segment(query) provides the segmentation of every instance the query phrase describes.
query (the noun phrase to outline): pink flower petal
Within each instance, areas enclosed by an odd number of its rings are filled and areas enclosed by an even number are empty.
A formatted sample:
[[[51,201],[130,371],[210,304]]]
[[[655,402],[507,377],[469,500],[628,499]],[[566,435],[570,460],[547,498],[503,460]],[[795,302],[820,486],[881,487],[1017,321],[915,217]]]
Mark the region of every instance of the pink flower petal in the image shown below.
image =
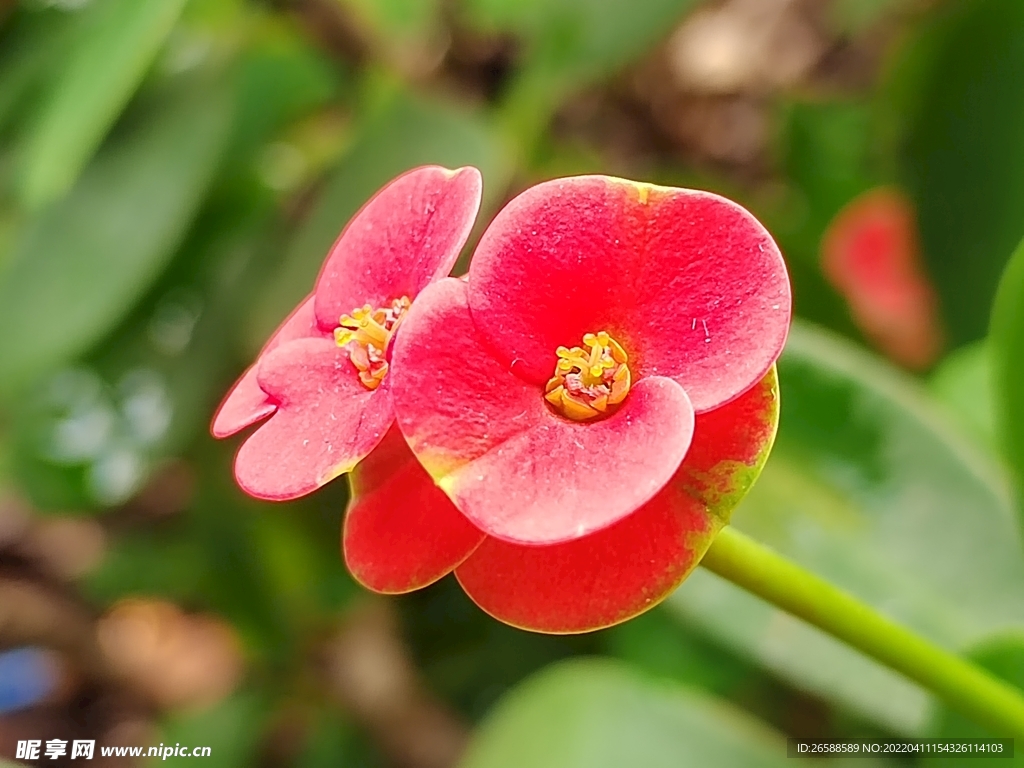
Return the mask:
[[[424,587],[441,578],[466,559],[485,537],[455,507],[416,460],[397,427],[393,426],[381,444],[349,474],[353,497],[346,514],[343,532],[343,552],[349,569],[357,581],[376,592],[394,594],[407,592]]]
[[[658,604],[690,574],[759,474],[770,451],[778,421],[777,379],[773,367],[762,381],[739,398],[718,409],[697,416],[692,447],[672,481],[647,504],[628,517],[596,533],[574,541],[550,546],[524,546],[488,538],[455,572],[467,594],[485,611],[508,625],[552,634],[590,631],[622,622]]]
[[[393,420],[393,411],[387,379],[374,391],[366,390],[346,352],[328,339],[300,339],[279,347],[260,359],[257,373],[259,386],[278,404],[276,412],[240,447],[235,462],[235,479],[247,493],[260,498],[283,500],[305,495],[351,469],[382,440]]]
[[[257,364],[253,363],[238,380],[219,406],[211,427],[212,435],[217,438],[227,437],[261,420],[276,410],[276,405],[259,386],[256,379]],[[329,337],[327,333],[320,331],[315,322],[313,295],[304,300],[278,328],[261,351],[261,357],[286,342],[301,338],[314,337]]]
[[[576,539],[615,523],[644,504],[670,479],[686,454],[693,428],[693,412],[685,392],[673,380],[654,376],[636,383],[619,410],[602,421],[572,422],[554,413],[544,401],[542,387],[524,382],[490,355],[469,314],[465,282],[447,278],[424,291],[407,316],[395,343],[391,381],[398,421],[416,457],[472,523],[492,536],[517,543],[546,544]]]
[[[518,196],[501,211],[484,233],[469,270],[470,304],[476,325],[506,368],[514,362],[518,374],[538,384],[550,377],[558,345],[577,346],[584,333],[607,330],[629,353],[634,379],[651,375],[667,376],[682,384],[699,414],[736,398],[763,376],[780,353],[788,331],[791,309],[790,289],[784,262],[771,236],[747,211],[731,201],[706,192],[658,187],[602,176],[584,176],[541,183]]]
[[[480,203],[482,183],[479,171],[471,166],[452,171],[435,166],[427,166],[403,174],[378,192],[352,219],[336,241],[320,274],[316,288],[316,316],[323,328],[336,328],[340,317],[367,303],[376,308],[403,296],[413,299],[427,284],[449,273],[471,231]]]

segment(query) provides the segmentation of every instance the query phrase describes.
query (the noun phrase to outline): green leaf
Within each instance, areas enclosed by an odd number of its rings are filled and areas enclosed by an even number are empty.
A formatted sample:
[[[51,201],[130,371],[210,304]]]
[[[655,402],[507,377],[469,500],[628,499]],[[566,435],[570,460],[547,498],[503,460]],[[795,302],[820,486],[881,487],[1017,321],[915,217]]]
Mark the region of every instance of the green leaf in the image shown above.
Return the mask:
[[[202,544],[178,523],[170,527],[165,526],[157,533],[131,533],[115,538],[98,567],[87,575],[81,585],[84,592],[89,598],[101,604],[108,604],[132,594],[141,594],[163,597],[177,602],[194,603],[201,597],[204,578],[208,570],[207,553],[203,551]]]
[[[946,406],[955,420],[982,445],[995,450],[997,443],[996,435],[995,394],[990,347],[987,342],[981,341],[960,348],[947,356],[931,376],[930,389],[937,399]]]
[[[993,309],[990,334],[992,375],[994,385],[996,420],[1000,440],[1014,476],[1018,498],[1018,510],[1024,525],[1024,243],[1022,243],[1013,256],[1002,277]]]
[[[415,37],[424,33],[436,19],[439,5],[439,0],[343,0],[353,11],[359,15],[378,32],[398,39]]]
[[[800,100],[786,105],[783,114],[780,147],[786,174],[791,183],[790,193],[776,210],[767,212],[769,228],[778,239],[788,261],[799,315],[855,337],[861,336],[851,321],[846,302],[823,276],[820,267],[820,245],[823,234],[834,217],[851,199],[879,182],[873,167],[871,112],[865,104],[848,100],[812,101]]]
[[[631,620],[611,628],[602,635],[609,653],[654,676],[701,688],[723,696],[733,694],[740,690],[748,693],[754,686],[763,686],[768,676],[756,669],[748,662],[736,658],[734,654],[679,623],[661,606]]]
[[[139,85],[173,27],[186,0],[96,0],[82,13],[80,34],[68,55],[64,71],[39,115],[30,140],[25,150],[21,195],[27,206],[37,208],[65,193],[71,186]]]
[[[23,12],[15,17],[2,40],[0,59],[0,130],[7,131],[9,124],[24,122],[26,111],[31,111],[31,103],[39,98],[38,93],[52,76],[54,69],[59,69],[65,56],[72,25],[66,12],[47,10],[42,12]]]
[[[796,326],[779,365],[782,414],[776,447],[760,479],[732,519],[740,529],[940,645],[958,649],[1002,629],[1024,625],[1024,562],[1004,479],[989,458],[951,428],[918,385],[877,359],[826,333]],[[923,690],[827,636],[700,569],[670,598],[673,608],[717,639],[796,684],[898,733],[921,735],[931,701]]]
[[[850,35],[862,34],[887,17],[903,10],[907,4],[907,0],[837,0],[830,10],[830,15],[833,26],[839,32]]]
[[[84,352],[120,320],[166,266],[193,220],[222,153],[231,121],[231,94],[223,80],[207,84],[190,79],[182,80],[102,150],[67,197],[41,213],[25,227],[4,272],[0,273],[0,328],[12,329],[0,336],[0,393],[8,394],[44,369]]]
[[[439,102],[423,100],[400,93],[392,95],[366,118],[355,140],[289,248],[279,271],[268,284],[268,292],[259,306],[259,316],[250,324],[252,345],[257,349],[277,325],[300,300],[311,291],[320,268],[332,244],[348,221],[377,190],[397,175],[419,165],[436,164],[452,168],[468,165],[476,166],[483,173],[486,197],[503,194],[508,172],[501,146],[489,125],[479,117]]]
[[[237,322],[239,307],[262,264],[260,256],[268,247],[268,202],[258,195],[217,196],[207,204],[170,268],[119,327],[87,358],[38,380],[22,400],[11,422],[11,435],[18,447],[14,464],[22,489],[38,509],[89,511],[125,502],[144,485],[152,468],[181,449],[208,426],[210,414],[234,365],[229,353],[233,339],[225,330]]]
[[[906,176],[918,206],[924,255],[939,292],[950,340],[956,346],[985,336],[991,302],[1008,256],[1024,234],[1024,4],[1014,0],[980,0],[950,4],[953,10],[925,29],[926,40],[918,44],[924,62],[913,75],[918,95],[912,97],[914,112],[906,139]]]
[[[520,69],[501,108],[506,127],[522,148],[530,152],[561,99],[572,91],[614,73],[647,51],[657,42],[668,35],[677,21],[696,4],[696,0],[647,0],[641,3],[627,0],[468,0],[463,5],[470,23],[492,31],[512,32],[523,38],[525,51]]]
[[[667,35],[677,21],[696,4],[696,0],[651,0],[641,3],[623,0],[469,0],[463,4],[470,20],[483,27],[515,32],[527,38],[527,68],[536,67],[543,70],[540,74],[567,83],[578,85],[613,72],[647,50],[659,39]]]
[[[749,716],[725,704],[692,691],[657,683],[632,673],[628,667],[607,660],[589,659],[559,663],[528,679],[501,700],[479,728],[459,768],[621,768],[625,766],[677,768],[681,765],[718,766],[786,766],[786,745],[780,736]]]
[[[784,123],[783,149],[786,172],[803,194],[808,210],[807,223],[812,229],[813,250],[808,256],[817,263],[817,242],[829,222],[849,200],[873,185],[875,181],[871,172],[871,115],[867,106],[856,102],[835,100],[828,102],[794,102],[787,106]]]
[[[371,765],[365,740],[366,736],[362,733],[339,712],[327,708],[313,713],[307,725],[307,739],[304,747],[294,763],[297,768],[338,768],[338,766],[358,766]]]
[[[1024,633],[1014,632],[988,639],[972,648],[967,655],[977,664],[1003,680],[1024,689]],[[972,721],[942,706],[939,711],[933,727],[929,735],[942,738],[1006,738],[1006,734],[992,733],[978,726]],[[926,768],[943,768],[947,766],[958,768],[982,768],[992,764],[989,758],[955,756],[927,759],[923,761]],[[1024,766],[1024,750],[1016,742],[1012,761],[1000,761],[1000,765]]]
[[[340,0],[347,8],[348,12],[356,19],[363,37],[368,38],[377,57],[416,77],[436,66],[446,44],[446,34],[441,27],[441,2],[437,0]]]
[[[239,60],[239,85],[238,112],[229,161],[252,163],[253,154],[279,134],[283,126],[328,104],[337,97],[346,80],[330,60],[309,41],[287,26],[270,27],[246,49]]]
[[[163,725],[163,743],[169,745],[183,744],[191,748],[197,746],[210,748],[210,754],[200,761],[211,768],[242,768],[255,764],[263,735],[262,729],[267,718],[268,704],[257,693],[241,692],[211,707],[197,712],[183,713],[169,718]],[[181,758],[174,758],[173,763],[182,762]],[[155,766],[159,761],[153,760]]]

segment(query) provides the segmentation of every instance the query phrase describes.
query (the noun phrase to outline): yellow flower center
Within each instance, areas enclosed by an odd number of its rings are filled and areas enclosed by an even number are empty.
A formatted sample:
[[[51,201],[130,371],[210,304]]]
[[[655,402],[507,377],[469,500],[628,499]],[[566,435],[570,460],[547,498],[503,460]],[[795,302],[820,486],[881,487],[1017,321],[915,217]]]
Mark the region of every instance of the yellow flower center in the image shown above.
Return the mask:
[[[374,308],[368,304],[354,310],[351,315],[342,315],[334,334],[338,347],[347,347],[351,361],[358,370],[361,383],[369,390],[375,390],[387,374],[389,365],[386,357],[388,346],[398,324],[411,304],[410,299],[404,295],[386,307]]]
[[[554,375],[547,383],[545,389],[545,398],[559,413],[574,421],[584,421],[613,412],[626,396],[631,386],[631,375],[627,364],[628,358],[621,345],[604,330],[596,334],[590,333],[583,336],[584,347],[559,347],[556,351],[558,358]]]

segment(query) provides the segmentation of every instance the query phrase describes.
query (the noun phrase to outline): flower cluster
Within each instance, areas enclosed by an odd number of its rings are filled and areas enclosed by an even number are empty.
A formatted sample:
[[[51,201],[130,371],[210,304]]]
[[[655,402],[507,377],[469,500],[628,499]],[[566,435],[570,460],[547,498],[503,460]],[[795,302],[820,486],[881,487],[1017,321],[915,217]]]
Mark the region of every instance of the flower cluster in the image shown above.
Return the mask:
[[[772,443],[778,418],[778,390],[774,366],[788,332],[791,308],[789,281],[779,250],[765,229],[743,208],[717,195],[595,176],[560,179],[533,186],[510,202],[484,231],[464,279],[446,277],[468,236],[481,196],[477,171],[422,168],[391,182],[354,218],[334,246],[313,293],[282,326],[225,401],[213,424],[219,437],[271,416],[238,450],[235,475],[243,489],[262,498],[293,499],[348,471],[352,494],[343,529],[343,556],[355,577],[372,590],[396,594],[425,586],[452,571],[475,603],[501,621],[540,632],[581,632],[623,621],[658,603],[691,572],[761,469]]]

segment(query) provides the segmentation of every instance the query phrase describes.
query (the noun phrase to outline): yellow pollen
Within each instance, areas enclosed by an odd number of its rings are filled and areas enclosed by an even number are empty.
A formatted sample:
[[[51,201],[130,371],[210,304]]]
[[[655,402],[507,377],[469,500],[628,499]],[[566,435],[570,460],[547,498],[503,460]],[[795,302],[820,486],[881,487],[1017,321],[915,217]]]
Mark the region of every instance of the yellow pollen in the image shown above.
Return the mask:
[[[334,334],[337,345],[348,349],[350,360],[359,372],[359,379],[366,388],[372,390],[377,388],[386,375],[389,365],[386,357],[390,341],[400,321],[411,304],[410,299],[404,296],[394,300],[387,307],[373,308],[368,304],[352,311],[351,315],[342,315]]]
[[[584,347],[565,348],[561,346],[556,349],[557,359],[554,375],[545,385],[545,399],[564,416],[575,421],[585,421],[614,411],[627,395],[631,384],[631,376],[627,364],[628,358],[620,344],[604,330],[596,334],[588,333],[583,336]]]

